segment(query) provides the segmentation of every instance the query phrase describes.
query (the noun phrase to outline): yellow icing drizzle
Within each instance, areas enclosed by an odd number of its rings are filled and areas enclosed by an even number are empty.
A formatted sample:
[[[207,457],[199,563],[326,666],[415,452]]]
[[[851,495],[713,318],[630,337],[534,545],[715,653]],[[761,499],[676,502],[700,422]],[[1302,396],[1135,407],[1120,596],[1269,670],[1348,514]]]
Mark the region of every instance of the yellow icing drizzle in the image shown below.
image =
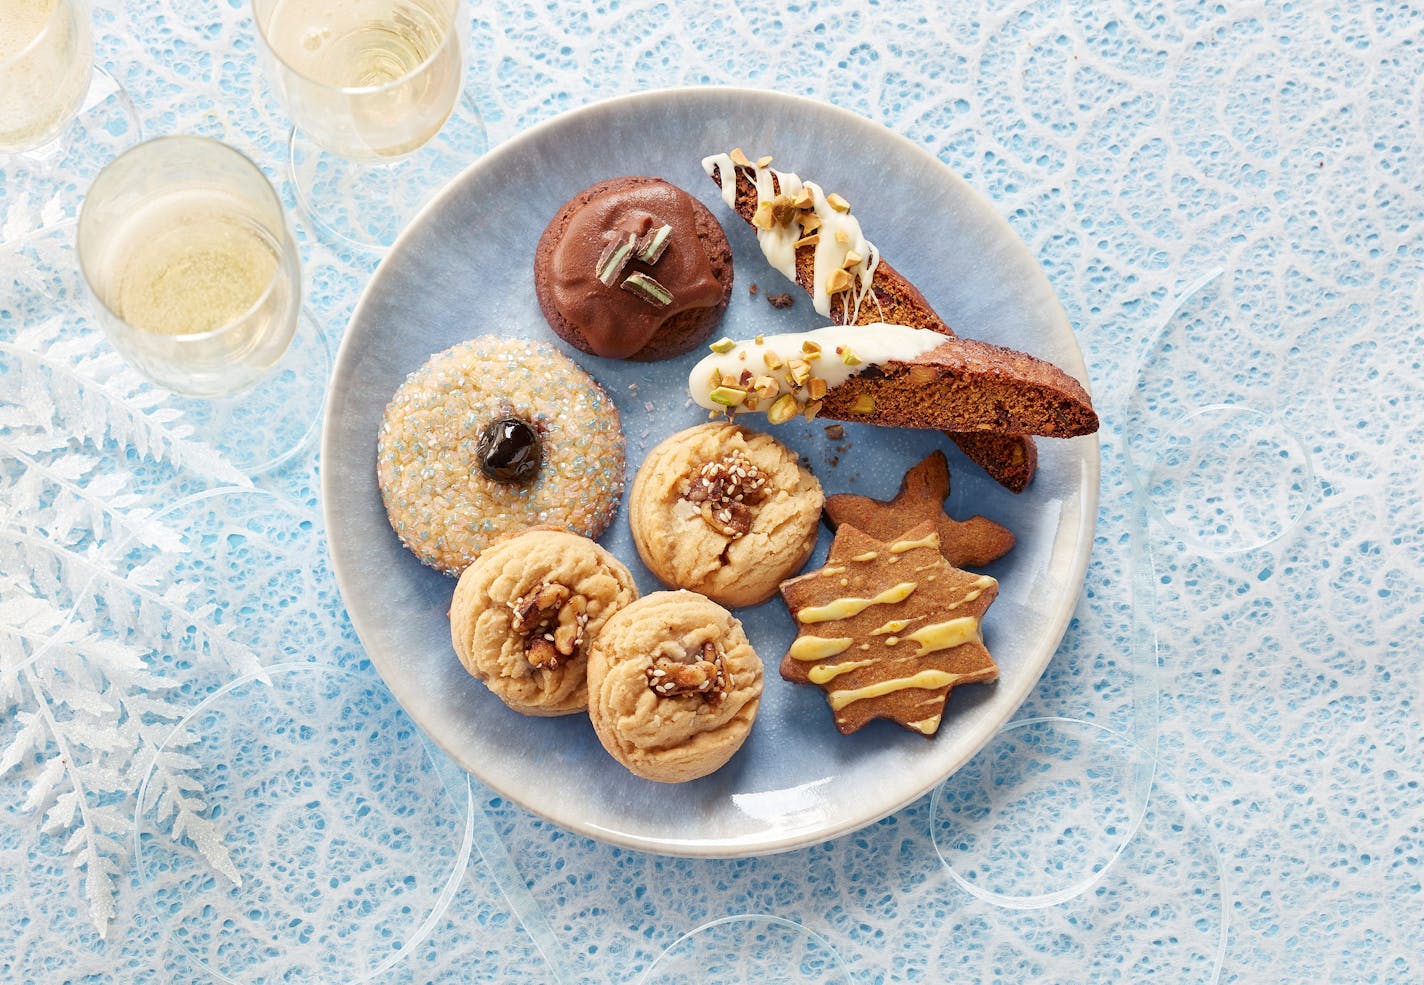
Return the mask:
[[[892,554],[900,554],[913,549],[923,547],[932,547],[938,550],[939,546],[939,537],[937,532],[932,532],[919,540],[904,540],[898,541],[891,545],[889,549]]]
[[[942,717],[938,714],[933,717],[913,722],[904,723],[906,727],[922,734],[929,735],[933,733],[937,728]]]
[[[959,646],[967,642],[982,640],[980,619],[971,616],[954,619],[944,622],[927,625],[907,635],[905,639],[919,643],[921,648],[916,656]]]
[[[876,551],[869,551],[853,557],[850,559],[856,562],[867,562],[875,560],[878,555]]]
[[[855,642],[850,638],[824,638],[812,636],[803,636],[797,638],[791,645],[787,655],[798,661],[818,661],[838,654],[849,648]]]
[[[916,589],[916,582],[903,582],[871,598],[853,597],[837,599],[825,605],[808,607],[797,613],[797,620],[804,624],[846,619],[856,615],[872,605],[898,603],[908,597]]]
[[[811,668],[808,674],[809,681],[819,685],[823,684],[841,675],[856,669],[867,666],[875,661],[869,660],[859,660],[837,664],[823,665]]]
[[[869,635],[883,635],[897,633],[905,629],[912,621],[911,619],[898,619],[889,621],[877,628],[870,631]]]
[[[980,576],[975,582],[970,591],[958,601],[948,608],[954,608],[975,601],[986,590],[997,585],[997,580],[989,576]]]
[[[919,672],[909,677],[892,679],[875,683],[859,688],[831,692],[828,696],[828,700],[833,710],[837,711],[857,701],[878,697],[906,689],[934,689],[949,686],[963,676],[933,669]]]
[[[823,568],[820,573],[822,577],[830,577],[844,573],[847,570],[843,567],[835,566],[828,566]]]

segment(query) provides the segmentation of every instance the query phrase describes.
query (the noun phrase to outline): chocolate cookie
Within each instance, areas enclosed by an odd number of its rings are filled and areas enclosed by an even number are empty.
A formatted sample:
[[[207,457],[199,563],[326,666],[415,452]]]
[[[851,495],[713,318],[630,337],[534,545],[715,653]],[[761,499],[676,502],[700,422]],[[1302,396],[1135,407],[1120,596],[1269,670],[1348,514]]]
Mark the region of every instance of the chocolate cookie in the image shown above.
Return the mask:
[[[999,590],[995,579],[958,570],[943,560],[933,523],[924,523],[891,542],[882,542],[847,524],[838,529],[824,567],[783,583],[780,591],[797,624],[798,635],[781,664],[781,677],[794,683],[812,683],[824,688],[838,731],[848,735],[875,719],[887,719],[928,737],[939,729],[949,691],[959,684],[994,681],[999,671],[983,642],[980,621]]]
[[[560,208],[539,238],[534,261],[534,283],[540,306],[554,333],[583,352],[610,358],[650,361],[681,355],[699,345],[719,323],[730,297],[733,280],[732,254],[722,229],[709,210],[686,192],[656,177],[630,176],[605,180],[577,194]]]

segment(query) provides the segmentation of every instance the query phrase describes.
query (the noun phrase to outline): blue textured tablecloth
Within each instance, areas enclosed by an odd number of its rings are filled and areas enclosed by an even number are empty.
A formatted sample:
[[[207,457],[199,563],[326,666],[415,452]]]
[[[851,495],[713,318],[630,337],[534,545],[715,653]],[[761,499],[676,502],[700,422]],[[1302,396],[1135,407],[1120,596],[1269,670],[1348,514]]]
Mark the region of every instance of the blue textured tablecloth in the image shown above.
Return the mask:
[[[1424,624],[1421,337],[1424,15],[1407,4],[1067,2],[696,4],[665,0],[530,4],[474,3],[468,89],[496,143],[570,108],[626,92],[680,85],[750,85],[817,97],[883,123],[931,151],[991,200],[1039,258],[1079,335],[1104,428],[1100,527],[1082,598],[1060,651],[1011,729],[938,794],[854,835],[779,857],[693,862],[638,855],[573,836],[478,788],[414,752],[412,731],[361,653],[324,558],[316,443],[252,485],[186,427],[186,408],[127,375],[69,293],[66,226],[86,176],[103,163],[80,145],[63,160],[73,182],[51,201],[29,196],[8,162],[0,213],[0,750],[0,981],[353,981],[378,968],[374,981],[634,982],[683,933],[726,914],[773,914],[801,923],[835,948],[856,982],[1413,981],[1424,979]],[[101,1],[95,10],[97,59],[129,94],[146,135],[193,131],[223,138],[258,159],[292,207],[313,323],[333,349],[377,257],[331,247],[300,213],[283,171],[287,122],[261,77],[247,8],[236,0]],[[250,886],[271,883],[273,905],[243,913],[188,909],[223,874],[222,859]],[[303,660],[343,670],[308,683],[295,668],[265,675],[292,704],[246,720],[242,675]],[[307,811],[253,809],[215,820],[200,802],[250,788],[257,803],[311,788]],[[261,955],[226,944],[305,900],[313,918],[281,927]],[[387,835],[370,844],[311,824],[381,812]],[[200,847],[214,868],[200,878],[164,846],[172,837]],[[358,725],[318,762],[313,729],[351,722]],[[183,736],[162,744],[180,718],[216,692]],[[203,826],[219,820],[240,832],[225,842]],[[134,834],[139,785],[154,778]],[[257,724],[268,759],[245,746]],[[219,765],[196,790],[183,777]]]

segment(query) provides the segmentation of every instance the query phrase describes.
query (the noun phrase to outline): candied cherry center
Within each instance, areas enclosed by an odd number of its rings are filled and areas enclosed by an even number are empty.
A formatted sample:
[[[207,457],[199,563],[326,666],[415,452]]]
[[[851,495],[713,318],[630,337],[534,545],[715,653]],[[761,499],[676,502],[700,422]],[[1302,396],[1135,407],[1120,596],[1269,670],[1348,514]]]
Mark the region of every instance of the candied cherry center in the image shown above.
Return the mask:
[[[541,444],[539,434],[533,425],[521,418],[507,417],[491,423],[481,435],[477,448],[478,465],[483,475],[495,481],[511,483],[522,483],[531,480],[541,465]]]

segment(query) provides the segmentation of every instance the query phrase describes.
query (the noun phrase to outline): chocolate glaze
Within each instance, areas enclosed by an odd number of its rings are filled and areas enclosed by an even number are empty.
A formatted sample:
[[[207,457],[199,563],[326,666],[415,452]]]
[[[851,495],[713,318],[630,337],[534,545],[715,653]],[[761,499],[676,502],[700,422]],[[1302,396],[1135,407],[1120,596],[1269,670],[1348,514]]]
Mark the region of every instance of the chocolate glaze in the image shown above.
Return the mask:
[[[670,319],[685,310],[715,306],[723,294],[698,235],[690,196],[671,185],[659,182],[618,189],[595,197],[572,215],[551,257],[548,286],[554,305],[565,320],[580,332],[596,355],[610,358],[628,358],[644,347]],[[612,286],[603,285],[595,275],[596,263],[609,241],[632,232],[640,236],[665,223],[673,228],[669,244],[655,265],[633,259]],[[673,294],[673,302],[659,309],[620,287],[621,281],[637,270],[656,279]]]

